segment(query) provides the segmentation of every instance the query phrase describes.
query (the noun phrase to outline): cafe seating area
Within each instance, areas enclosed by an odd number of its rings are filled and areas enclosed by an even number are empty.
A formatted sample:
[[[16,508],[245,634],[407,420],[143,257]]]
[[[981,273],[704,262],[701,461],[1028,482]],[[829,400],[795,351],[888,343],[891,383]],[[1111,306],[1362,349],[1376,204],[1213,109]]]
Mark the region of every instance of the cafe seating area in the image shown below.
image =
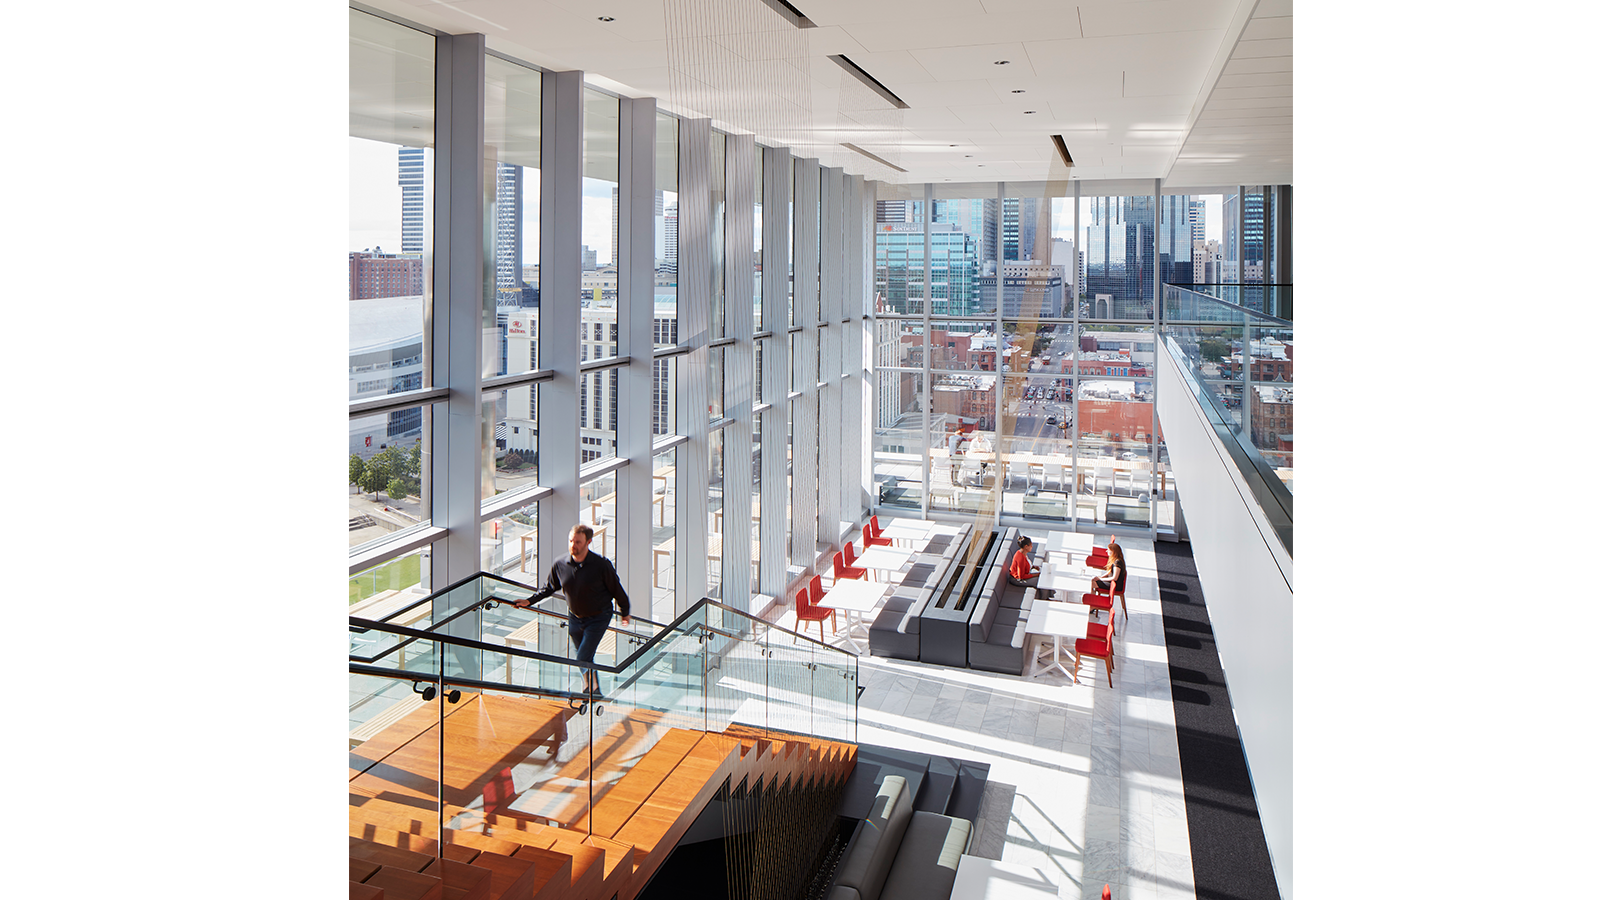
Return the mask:
[[[874,515],[825,557],[832,565],[804,582],[794,598],[794,616],[799,627],[815,625],[824,641],[862,655],[1036,678],[1059,672],[1079,683],[1088,678],[1112,688],[1119,652],[1118,635],[1127,627],[1129,611],[1125,592],[1097,593],[1089,581],[1107,566],[1106,537],[1081,533],[1026,530],[1015,527],[975,530],[973,523],[943,523],[904,518],[883,523]],[[1024,533],[1034,539],[1030,557],[1041,573],[1037,588],[1012,583],[1006,574]]]

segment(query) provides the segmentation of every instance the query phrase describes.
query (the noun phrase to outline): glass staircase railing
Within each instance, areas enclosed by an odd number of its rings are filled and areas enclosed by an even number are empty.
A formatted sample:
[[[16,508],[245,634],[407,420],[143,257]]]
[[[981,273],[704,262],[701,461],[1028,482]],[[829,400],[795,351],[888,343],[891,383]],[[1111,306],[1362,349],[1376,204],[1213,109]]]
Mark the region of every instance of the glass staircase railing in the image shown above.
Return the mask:
[[[563,601],[557,596],[527,609],[511,605],[532,595],[533,589],[482,572],[378,620],[349,618],[351,836],[381,838],[398,831],[449,844],[451,831],[491,836],[504,829],[557,828],[593,835],[587,814],[672,729],[721,732],[735,724],[849,742],[857,736],[857,657],[711,600],[702,600],[668,625],[633,617],[630,628],[613,624],[592,665],[572,660]],[[593,668],[602,686],[597,698],[581,692],[584,668]]]

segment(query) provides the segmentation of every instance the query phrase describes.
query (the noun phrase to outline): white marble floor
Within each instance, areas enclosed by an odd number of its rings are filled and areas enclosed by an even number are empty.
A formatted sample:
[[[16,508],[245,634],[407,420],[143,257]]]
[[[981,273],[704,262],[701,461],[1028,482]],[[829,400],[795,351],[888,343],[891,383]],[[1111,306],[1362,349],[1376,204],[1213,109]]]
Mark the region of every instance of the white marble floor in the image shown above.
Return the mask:
[[[972,853],[1036,867],[1058,882],[1062,899],[1097,898],[1108,883],[1116,900],[1193,900],[1194,889],[1171,691],[1167,669],[1153,552],[1150,540],[1122,539],[1129,563],[1127,627],[1119,633],[1114,688],[1107,686],[1102,664],[1086,659],[1076,686],[1069,675],[1011,676],[864,656],[860,657],[859,741],[869,743],[990,763],[990,786],[975,834]],[[1002,832],[998,821],[1012,790]],[[792,610],[783,618],[777,624],[793,627]]]

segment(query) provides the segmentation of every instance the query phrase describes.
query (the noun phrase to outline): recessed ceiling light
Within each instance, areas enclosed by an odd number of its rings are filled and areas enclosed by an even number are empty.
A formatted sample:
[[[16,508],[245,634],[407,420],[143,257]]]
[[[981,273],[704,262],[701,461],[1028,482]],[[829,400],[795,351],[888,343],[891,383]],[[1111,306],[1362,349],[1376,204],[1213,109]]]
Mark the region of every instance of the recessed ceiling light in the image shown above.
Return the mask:
[[[1025,93],[1025,89],[1015,89],[1010,92],[1016,94]]]
[[[994,62],[995,65],[1006,65],[1010,64],[1010,60],[999,60]]]
[[[1023,112],[1025,113],[1023,114],[1034,114],[1037,112],[1033,110],[1028,110]]]
[[[598,20],[602,22],[610,22],[615,21],[614,17],[606,16],[599,16]]]
[[[951,147],[956,147],[959,145],[953,144],[947,146]]]

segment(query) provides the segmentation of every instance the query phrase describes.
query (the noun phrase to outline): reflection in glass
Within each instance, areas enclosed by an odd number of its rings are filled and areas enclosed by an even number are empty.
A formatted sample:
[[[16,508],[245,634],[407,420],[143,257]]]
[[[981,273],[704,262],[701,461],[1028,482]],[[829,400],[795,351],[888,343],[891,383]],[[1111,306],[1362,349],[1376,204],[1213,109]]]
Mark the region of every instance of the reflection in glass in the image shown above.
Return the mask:
[[[487,283],[485,296],[491,298],[499,338],[497,355],[483,359],[485,376],[527,372],[537,368],[539,280],[540,112],[541,73],[492,56],[485,60],[485,146],[495,159],[488,173],[493,182],[488,192]]]
[[[481,570],[524,584],[537,587],[543,584],[538,554],[538,522],[539,504],[536,502],[485,521],[481,536],[484,546],[485,559]]]
[[[661,621],[669,620],[674,609],[675,595],[677,504],[676,448],[654,455],[652,463],[652,609],[657,615],[651,617]]]
[[[505,492],[538,483],[539,445],[537,410],[539,383],[532,383],[484,395],[486,413],[494,423],[491,495]]]

